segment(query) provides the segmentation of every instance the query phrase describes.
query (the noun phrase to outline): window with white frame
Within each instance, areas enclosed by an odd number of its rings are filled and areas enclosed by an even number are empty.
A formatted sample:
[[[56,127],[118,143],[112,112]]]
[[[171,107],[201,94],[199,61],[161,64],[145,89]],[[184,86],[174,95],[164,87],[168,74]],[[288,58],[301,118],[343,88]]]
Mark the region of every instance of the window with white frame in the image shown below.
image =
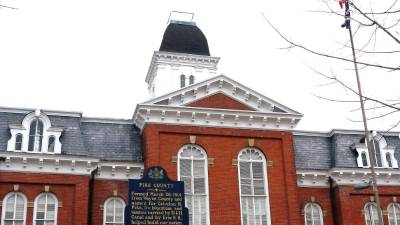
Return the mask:
[[[316,203],[307,203],[304,208],[304,213],[305,225],[323,225],[323,214],[320,206]]]
[[[58,201],[55,195],[50,193],[42,193],[36,197],[34,204],[34,225],[56,225],[57,223],[57,217]]]
[[[366,204],[364,208],[364,213],[366,225],[379,225],[380,223],[379,224],[378,212],[378,208],[376,204],[371,202],[370,202]]]
[[[267,173],[266,168],[266,160],[263,154],[260,150],[253,148],[246,148],[239,153],[238,158],[239,187],[240,191],[241,217],[242,221],[242,225],[270,225],[271,223],[270,218]]]
[[[27,201],[26,196],[19,192],[11,192],[4,197],[2,208],[2,225],[25,225],[26,223],[26,217]]]
[[[209,225],[209,215],[208,192],[208,168],[207,155],[205,151],[199,146],[190,144],[182,147],[178,153],[178,178],[180,181],[184,181],[185,191],[185,203],[189,210],[189,225]]]
[[[388,206],[387,210],[388,212],[388,217],[389,225],[400,225],[400,204],[398,203],[390,203]]]
[[[375,162],[374,160],[373,165],[378,168],[398,168],[398,162],[394,156],[395,146],[389,146],[383,136],[379,134],[376,134],[369,143],[374,151]],[[372,161],[369,156],[367,145],[365,139],[362,139],[360,144],[355,145],[355,148],[358,154],[357,161],[358,167],[366,168],[370,167],[370,162]]]
[[[104,204],[104,213],[103,224],[106,225],[123,225],[124,223],[124,215],[125,203],[121,198],[117,197],[111,197],[106,200]]]
[[[47,115],[38,110],[37,111],[30,113],[26,115],[21,124],[13,124],[9,125],[11,136],[8,142],[7,151],[23,152],[38,153],[61,154],[61,145],[60,138],[63,128],[59,127],[52,126],[50,120]]]

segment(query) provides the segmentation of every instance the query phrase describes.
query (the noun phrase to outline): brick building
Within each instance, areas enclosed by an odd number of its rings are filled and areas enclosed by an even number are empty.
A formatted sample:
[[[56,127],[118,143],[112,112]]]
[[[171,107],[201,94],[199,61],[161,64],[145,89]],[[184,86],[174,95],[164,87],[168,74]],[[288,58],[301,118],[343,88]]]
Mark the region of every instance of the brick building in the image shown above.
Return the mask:
[[[368,155],[363,132],[351,130],[333,130],[327,133],[294,130],[302,114],[267,97],[223,75],[217,75],[218,57],[210,56],[206,37],[194,22],[170,21],[163,38],[159,51],[155,51],[145,80],[151,97],[148,101],[138,104],[131,120],[108,119],[83,117],[81,113],[30,109],[0,108],[0,205],[1,225],[81,225],[90,224],[118,225],[122,224],[127,197],[127,179],[139,179],[147,167],[158,165],[164,167],[172,178],[185,181],[185,192],[186,204],[189,209],[191,225],[346,225],[377,224],[377,210],[371,188],[361,190],[353,188],[355,184],[368,183],[370,175]],[[394,132],[385,133],[373,132],[378,182],[385,225],[400,225],[400,176],[397,160],[400,156],[400,145],[399,134]]]

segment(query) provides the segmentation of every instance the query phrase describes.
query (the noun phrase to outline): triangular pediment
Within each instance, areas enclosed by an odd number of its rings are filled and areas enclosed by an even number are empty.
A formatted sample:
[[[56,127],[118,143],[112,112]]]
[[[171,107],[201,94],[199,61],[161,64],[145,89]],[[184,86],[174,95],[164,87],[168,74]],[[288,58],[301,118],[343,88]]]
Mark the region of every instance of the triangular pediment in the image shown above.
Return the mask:
[[[237,127],[243,128],[244,124],[243,121],[247,120],[247,126],[252,126],[257,123],[258,128],[268,128],[273,122],[275,129],[283,129],[281,125],[284,124],[285,129],[291,129],[296,125],[303,115],[227,77],[222,74],[213,78],[180,89],[170,93],[139,104],[134,115],[134,119],[139,127],[148,121],[154,120],[155,115],[159,117],[157,121],[162,122],[171,121],[166,118],[176,117],[174,123],[184,123],[199,124],[198,119],[211,126],[210,121],[218,119],[221,126],[227,126],[227,121]]]
[[[202,108],[227,109],[232,110],[239,110],[256,111],[256,110],[247,105],[240,102],[220,92],[203,98],[190,103],[185,106],[191,107]]]

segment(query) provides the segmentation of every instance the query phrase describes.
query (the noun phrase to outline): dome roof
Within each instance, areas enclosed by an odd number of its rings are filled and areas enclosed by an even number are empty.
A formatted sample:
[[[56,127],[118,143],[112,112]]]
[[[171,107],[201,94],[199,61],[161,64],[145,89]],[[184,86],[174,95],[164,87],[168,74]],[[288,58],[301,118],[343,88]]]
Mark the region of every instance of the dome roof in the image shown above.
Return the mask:
[[[201,30],[197,27],[195,23],[191,22],[175,21],[171,21],[164,33],[163,39],[159,50],[162,51],[191,54],[204,55],[210,56],[210,54],[207,40],[205,36]]]

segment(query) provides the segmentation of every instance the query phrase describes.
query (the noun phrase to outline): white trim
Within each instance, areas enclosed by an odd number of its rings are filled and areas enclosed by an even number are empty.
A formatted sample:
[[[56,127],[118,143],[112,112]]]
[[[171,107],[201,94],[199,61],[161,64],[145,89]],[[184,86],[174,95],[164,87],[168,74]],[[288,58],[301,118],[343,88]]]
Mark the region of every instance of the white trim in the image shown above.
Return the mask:
[[[0,153],[0,157],[5,159],[5,162],[0,163],[0,171],[9,172],[36,173],[64,174],[73,175],[79,175],[90,176],[92,171],[96,168],[98,168],[96,179],[118,180],[137,179],[141,178],[142,176],[144,165],[140,162],[101,161],[96,158],[72,156],[25,153],[18,153],[5,152]]]
[[[266,162],[266,158],[262,151],[256,148],[251,147],[247,147],[249,148],[242,149],[239,153],[237,157],[238,163],[237,167],[238,171],[239,192],[240,205],[241,219],[241,225],[245,224],[243,223],[242,200],[241,182],[240,171],[240,155],[244,152],[249,149],[253,149],[254,150],[260,154],[262,158],[264,177],[265,191],[266,205],[266,209],[267,225],[271,225],[270,203],[269,193],[268,176]],[[246,162],[252,162],[255,161],[250,159],[249,161],[246,160]],[[251,175],[250,175],[252,180],[253,180],[253,176]],[[256,195],[252,195],[253,198]],[[250,168],[251,170],[252,172],[252,168]],[[253,188],[252,185],[251,188]],[[255,207],[255,205],[252,206]]]
[[[304,217],[305,225],[309,225],[307,223],[307,211],[306,213],[307,207],[311,207],[311,225],[314,225],[315,221],[314,220],[313,206],[317,206],[320,219],[320,222],[322,222],[318,225],[322,225],[324,224],[323,215],[322,209],[320,205],[314,202],[308,202],[304,207]]]
[[[219,57],[215,57],[202,55],[187,54],[183,53],[178,53],[162,51],[154,51],[148,71],[145,80],[148,84],[152,83],[155,77],[157,67],[161,65],[184,66],[189,66],[203,69],[203,68],[211,70],[216,70],[216,67],[220,59]]]
[[[18,192],[12,191],[14,192],[9,192],[8,195],[7,193],[3,199],[2,210],[1,225],[4,225],[5,216],[6,208],[6,202],[9,197],[15,194],[15,195],[19,195],[23,198],[24,202],[24,210],[23,225],[27,224],[26,223],[27,211],[27,202],[28,204],[27,197],[22,192],[16,191]],[[14,207],[13,218],[15,218],[15,205]]]
[[[118,200],[122,202],[122,220],[122,224],[124,224],[125,212],[125,208],[126,204],[124,200],[120,197],[110,197],[106,199],[103,205],[103,225],[106,225],[106,219],[107,208],[107,204],[111,202],[110,201],[114,200]],[[108,223],[118,223],[114,221],[115,217],[115,206],[114,204],[113,211],[114,211],[113,216],[113,221],[111,222],[107,222]]]
[[[106,118],[88,117],[83,117],[81,120],[81,122],[90,123],[98,123],[121,124],[134,124],[132,119],[122,119]]]
[[[54,225],[57,225],[58,211],[58,200],[55,194],[48,192],[43,192],[36,196],[36,197],[34,201],[33,219],[33,225],[36,225],[37,207],[38,209],[37,203],[38,205],[38,200],[41,196],[45,195],[46,197],[46,201],[45,210],[47,210],[48,200],[47,202],[48,196],[51,196],[55,201],[54,221]],[[43,221],[47,221],[46,217],[47,213],[47,211],[45,211],[45,219],[43,219]],[[47,224],[46,222],[45,224]]]
[[[185,150],[187,146],[193,146],[200,150],[204,156],[204,162],[205,184],[206,206],[206,225],[210,225],[210,217],[209,196],[209,192],[208,171],[208,157],[207,153],[201,146],[194,144],[186,144],[181,147],[177,154],[177,176],[179,181],[181,180],[180,165],[181,153]],[[191,170],[191,183],[193,179],[193,165],[194,165],[193,161],[193,157],[190,158],[192,167]],[[193,196],[194,194],[194,185],[192,182],[191,186],[193,191]],[[193,221],[191,224],[189,220],[189,224],[193,225]],[[194,216],[191,217],[194,219]],[[194,204],[194,202],[191,203]]]
[[[167,94],[152,99],[140,104],[155,104],[162,101],[169,101],[169,105],[186,105],[203,98],[218,93],[223,93],[244,104],[263,112],[271,112],[272,107],[276,106],[289,114],[293,114],[302,115],[302,114],[267,97],[241,84],[222,74],[207,80],[188,86]],[[189,93],[194,93],[190,95]]]
[[[352,186],[356,184],[364,183],[368,183],[371,177],[371,173],[369,168],[335,168],[328,170],[296,170],[297,178],[297,187],[312,187],[329,188],[329,178],[332,178],[334,186]],[[379,168],[376,169],[377,183],[380,186],[400,186],[400,171],[396,169],[385,169]]]
[[[331,137],[336,134],[358,135],[365,135],[365,132],[360,130],[349,130],[337,129],[333,129],[331,130],[326,132],[324,131],[313,131],[297,130],[293,130],[293,135],[296,136],[309,136],[314,137],[312,136],[327,137]],[[390,136],[399,137],[400,132],[392,132],[378,131],[378,133],[383,133],[385,137],[386,136]]]
[[[249,129],[257,129],[288,130],[293,129],[301,119],[302,115],[296,114],[289,114],[273,112],[265,113],[253,111],[219,109],[217,109],[186,107],[164,106],[160,105],[138,105],[136,109],[134,121],[137,126],[141,129],[148,123],[179,125],[209,126],[214,127],[238,128]]]
[[[69,111],[49,110],[44,110],[42,111],[48,115],[57,116],[77,117],[81,117],[82,115],[82,113],[81,112]],[[33,112],[35,112],[36,109],[28,108],[20,108],[2,107],[0,105],[0,112],[11,113],[16,113],[27,114]]]

